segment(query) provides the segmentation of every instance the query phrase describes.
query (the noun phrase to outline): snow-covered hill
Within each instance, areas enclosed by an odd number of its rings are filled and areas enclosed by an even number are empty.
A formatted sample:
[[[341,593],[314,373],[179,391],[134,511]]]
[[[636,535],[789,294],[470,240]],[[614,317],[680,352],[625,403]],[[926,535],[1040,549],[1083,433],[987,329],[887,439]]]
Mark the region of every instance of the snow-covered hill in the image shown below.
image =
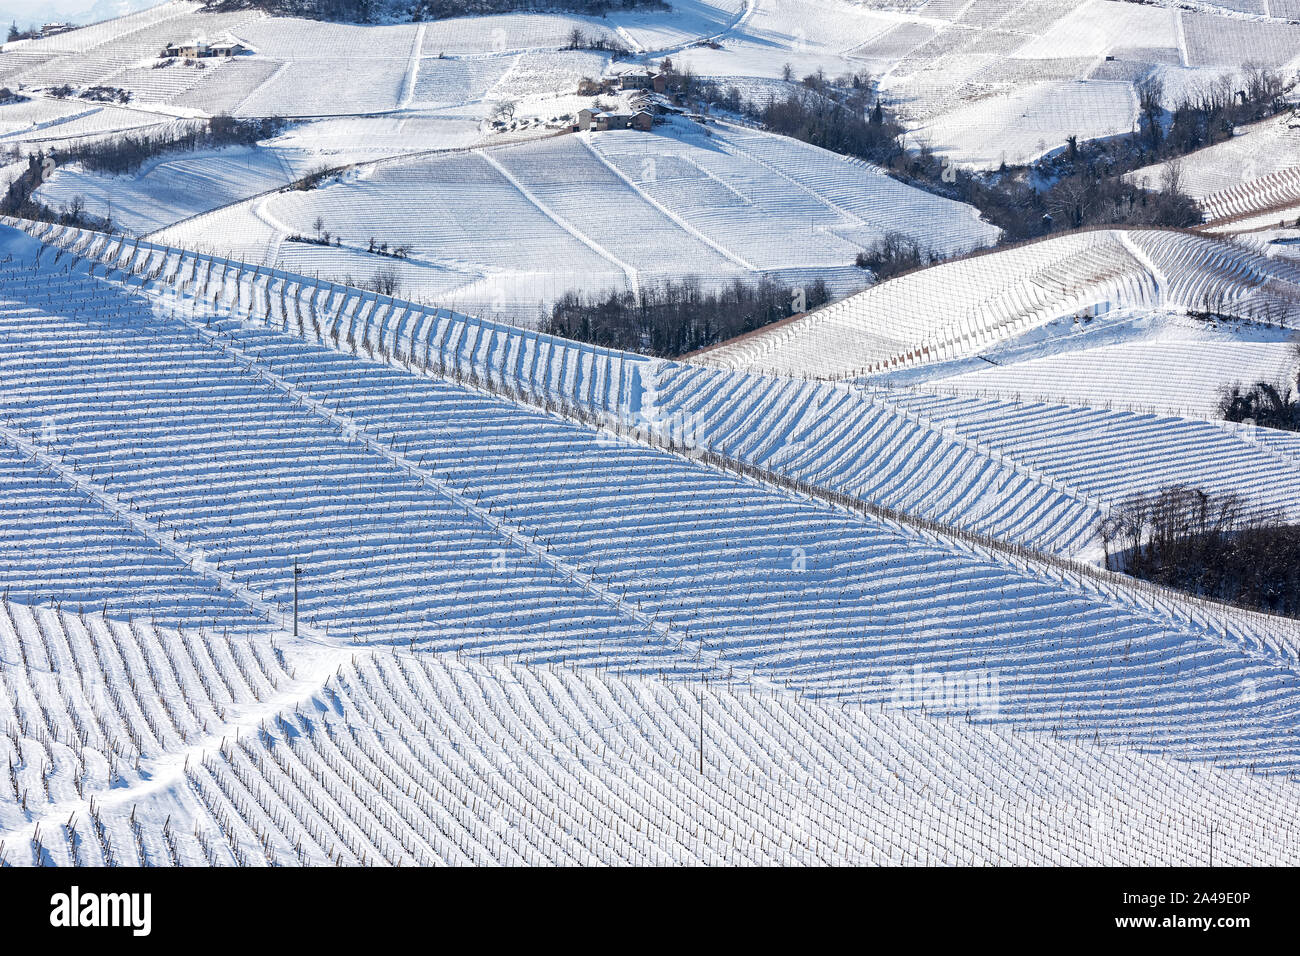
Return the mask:
[[[893,389],[734,372],[694,363],[666,362],[571,342],[430,306],[419,306],[309,278],[163,246],[40,224],[27,225],[44,240],[104,267],[143,277],[168,308],[184,307],[197,288],[203,300],[243,314],[268,315],[284,330],[370,357],[390,355],[407,365],[457,370],[601,417],[630,422],[632,426],[877,506],[1052,554],[1093,556],[1098,517],[1134,494],[1180,482],[1240,493],[1258,509],[1300,515],[1294,462],[1266,428],[1240,432],[1216,422],[1181,418],[1182,404],[1164,413],[1124,410],[1140,397],[1136,391],[1110,409],[1059,408],[1015,399],[1062,400],[1065,381],[1054,382],[1054,395],[1012,394],[989,406],[1012,426],[1002,431],[966,433],[961,424],[965,403],[952,401],[923,409],[913,404],[913,391],[929,377],[969,367],[965,362],[920,366],[877,380],[912,387]],[[1169,367],[1169,402],[1197,395],[1242,369],[1230,365],[1193,374]],[[1283,335],[1238,324],[1190,344],[1205,363],[1223,343],[1262,337],[1286,351]],[[1056,422],[1062,453],[1042,455],[1038,427],[1020,428],[1013,423],[1025,414]],[[939,383],[921,385],[927,392],[950,393],[955,389]],[[1079,350],[1079,365],[1088,369],[1087,350]],[[1151,358],[1135,379],[1157,367]],[[1070,332],[1066,344],[1077,349],[1080,341]],[[1043,349],[1049,337],[1022,349]],[[1114,323],[1096,319],[1100,331]]]
[[[1294,709],[1300,704],[1295,623],[1206,605],[984,544],[934,525],[882,517],[712,463],[745,456],[719,440],[725,459],[671,452],[637,430],[594,428],[546,403],[564,392],[627,422],[662,391],[638,361],[478,323],[336,288],[303,298],[304,279],[206,264],[81,233],[63,253],[11,232],[3,275],[0,418],[5,494],[4,611],[0,616],[0,716],[14,769],[0,805],[9,862],[833,862],[1198,862],[1200,820],[1232,805],[1242,836],[1215,851],[1236,862],[1294,860]],[[438,324],[436,352],[403,346],[401,315]],[[295,561],[300,568],[301,636],[291,637]]]
[[[1256,228],[1262,220],[1271,224],[1284,219],[1293,220],[1300,216],[1300,117],[1286,113],[1243,129],[1230,139],[1179,158],[1176,162],[1181,188],[1203,206],[1206,222],[1219,225],[1224,232]],[[1128,175],[1129,180],[1154,186],[1160,183],[1170,163],[1145,167]]]
[[[1286,329],[1300,328],[1300,273],[1290,261],[1266,257],[1244,245],[1180,231],[1103,229],[1056,236],[915,271],[786,322],[773,325],[698,354],[698,361],[727,368],[762,370],[813,378],[850,379],[975,356],[1063,319],[1103,316],[1118,310],[1161,309],[1229,316]]]
[[[0,225],[0,865],[854,864],[1294,864],[1300,860],[1300,622],[1177,593],[1103,569],[1099,524],[1133,497],[1179,485],[1240,496],[1241,512],[1300,522],[1300,442],[1293,434],[1214,420],[1216,391],[1226,383],[1295,380],[1300,265],[1266,243],[1161,229],[1079,231],[1003,249],[976,210],[823,150],[750,127],[740,115],[667,112],[648,130],[571,131],[579,108],[642,104],[631,90],[578,96],[579,82],[662,61],[760,100],[789,92],[806,73],[869,73],[918,143],[974,167],[1038,157],[1071,136],[1108,136],[1134,127],[1137,81],[1156,76],[1173,97],[1254,63],[1295,71],[1294,0],[1130,3],[1096,0],[691,0],[600,17],[541,12],[361,26],[171,3],[0,51],[0,83],[22,94],[0,106],[0,177],[21,175],[31,154],[130,132],[171,132],[213,115],[286,118],[262,143],[155,156],[130,176],[108,177],[69,162],[45,176],[36,199],[112,217],[117,234],[6,218]],[[562,292],[640,291],[688,275],[707,285],[770,277],[797,289],[824,280],[841,300],[671,362],[566,340],[529,327]],[[1290,202],[1285,130],[1264,126],[1188,159],[1187,176],[1219,227],[1246,228]],[[952,259],[871,287],[854,257],[890,234]],[[164,44],[226,35],[247,48],[233,57],[159,58]],[[1244,176],[1229,170],[1245,142],[1260,165]],[[93,84],[122,90],[111,104],[77,95]]]

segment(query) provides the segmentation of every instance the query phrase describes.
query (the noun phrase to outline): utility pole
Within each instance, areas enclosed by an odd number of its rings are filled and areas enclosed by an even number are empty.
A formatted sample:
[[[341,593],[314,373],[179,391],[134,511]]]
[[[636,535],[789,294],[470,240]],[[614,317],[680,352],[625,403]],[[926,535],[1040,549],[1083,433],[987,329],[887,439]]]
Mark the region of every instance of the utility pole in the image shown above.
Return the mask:
[[[699,697],[699,771],[701,775],[704,773],[704,714],[703,693],[702,688]]]
[[[297,560],[295,558],[294,567],[293,626],[293,636],[297,638],[299,631],[298,627],[299,613],[299,578],[302,572]]]

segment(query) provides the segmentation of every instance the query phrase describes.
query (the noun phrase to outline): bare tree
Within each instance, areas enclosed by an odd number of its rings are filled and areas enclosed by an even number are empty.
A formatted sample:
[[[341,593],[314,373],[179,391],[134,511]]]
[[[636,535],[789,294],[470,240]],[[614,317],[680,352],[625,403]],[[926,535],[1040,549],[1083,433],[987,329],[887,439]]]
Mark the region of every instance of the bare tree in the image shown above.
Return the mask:
[[[1145,119],[1153,148],[1159,146],[1160,136],[1160,119],[1164,94],[1164,82],[1158,75],[1150,74],[1137,82],[1136,87],[1140,111]]]

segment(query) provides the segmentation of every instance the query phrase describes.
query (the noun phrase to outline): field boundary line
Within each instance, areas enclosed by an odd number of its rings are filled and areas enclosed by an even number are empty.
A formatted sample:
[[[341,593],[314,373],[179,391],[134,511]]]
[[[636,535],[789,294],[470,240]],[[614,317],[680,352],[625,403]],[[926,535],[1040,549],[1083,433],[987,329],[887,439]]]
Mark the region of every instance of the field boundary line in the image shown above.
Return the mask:
[[[722,246],[682,220],[679,216],[648,195],[634,182],[615,166],[592,145],[589,138],[579,135],[579,139],[591,154],[632,190],[635,195],[667,217],[684,231],[716,251],[725,258],[748,271],[759,273],[764,271]]]
[[[616,266],[625,273],[634,294],[639,294],[640,286],[638,270],[619,259],[553,210],[534,194],[494,157],[489,154],[489,149],[479,149],[478,153],[529,202],[554,223],[600,256]]]

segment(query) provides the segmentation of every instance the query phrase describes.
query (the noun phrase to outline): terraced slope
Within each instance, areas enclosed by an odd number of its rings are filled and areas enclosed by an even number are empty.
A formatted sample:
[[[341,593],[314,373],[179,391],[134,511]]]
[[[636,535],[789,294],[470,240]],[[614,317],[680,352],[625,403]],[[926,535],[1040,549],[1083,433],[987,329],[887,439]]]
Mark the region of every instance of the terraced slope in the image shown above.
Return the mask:
[[[1224,225],[1230,231],[1231,224],[1265,213],[1276,213],[1279,218],[1300,203],[1300,122],[1294,114],[1284,114],[1249,126],[1227,140],[1191,153],[1180,160],[1178,169],[1183,190],[1201,204],[1206,222]],[[1168,164],[1159,164],[1133,171],[1128,177],[1131,181],[1156,186],[1165,174]]]
[[[964,719],[935,719],[908,708],[858,710],[820,704],[782,691],[736,683],[698,685],[616,677],[596,670],[483,662],[457,655],[333,649],[280,636],[233,638],[5,604],[0,607],[0,756],[11,768],[0,786],[0,858],[8,865],[524,864],[1119,863],[1210,862],[1204,832],[1217,820],[1214,863],[1257,864],[1294,862],[1298,838],[1295,784],[1240,773],[1189,768],[1167,759],[972,726]]]
[[[1030,466],[1045,468],[1082,492],[1114,503],[1179,484],[1217,493],[1238,492],[1259,511],[1278,510],[1292,521],[1300,517],[1300,502],[1294,492],[1300,459],[1294,455],[1294,443],[1286,433],[1223,422],[1177,418],[1173,416],[1037,402],[1012,402],[970,397],[899,393],[898,403],[974,441],[985,443]]]
[[[1292,265],[1222,240],[1165,230],[1099,230],[1071,234],[935,266],[902,276],[797,318],[697,353],[695,360],[726,368],[764,371],[809,378],[847,379],[975,355],[995,344],[1066,316],[1103,314],[1121,308],[1155,307],[1221,313],[1295,328],[1300,322],[1300,272]]]
[[[1198,821],[1230,804],[1271,837],[1243,833],[1228,859],[1293,859],[1293,794],[1300,632],[1292,622],[1227,611],[786,490],[766,472],[751,477],[556,413],[554,402],[630,415],[691,391],[690,375],[557,344],[337,287],[293,288],[303,281],[134,245],[118,250],[125,272],[13,238],[2,279],[0,432],[5,484],[36,487],[6,527],[4,615],[0,615],[1,721],[13,770],[0,804],[5,856],[13,862],[620,862],[1198,859]],[[755,445],[724,415],[708,412],[717,443],[742,460],[769,461],[793,437],[777,425]],[[295,562],[299,567],[300,638],[290,638]],[[57,549],[24,547],[58,525]],[[698,384],[725,389],[730,379],[710,371]],[[775,410],[790,406],[784,391],[760,398]],[[1130,820],[1166,841],[1132,838]],[[1097,816],[1120,820],[1112,838]],[[88,248],[104,237],[68,234]]]
[[[1155,488],[1172,479],[1217,486],[1223,484],[1214,455],[1189,455],[1177,436],[1183,430],[1209,428],[1217,443],[1207,446],[1256,476],[1241,491],[1262,506],[1294,507],[1294,473],[1258,442],[1246,442],[1202,421],[1189,422],[1167,414],[1150,416],[1152,434],[1143,452],[1110,456],[1108,484],[1078,481],[1071,458],[1033,453],[956,428],[948,419],[955,406],[927,409],[912,402],[909,392],[763,376],[685,363],[649,361],[644,357],[593,347],[295,275],[162,246],[40,224],[27,226],[54,246],[45,256],[75,254],[59,261],[68,269],[125,277],[166,311],[195,316],[212,307],[266,324],[310,342],[392,364],[400,370],[469,376],[537,403],[558,403],[619,428],[709,452],[920,518],[1053,554],[1091,556],[1097,517],[1137,488]],[[1092,447],[1109,433],[1081,424],[1080,441]]]

